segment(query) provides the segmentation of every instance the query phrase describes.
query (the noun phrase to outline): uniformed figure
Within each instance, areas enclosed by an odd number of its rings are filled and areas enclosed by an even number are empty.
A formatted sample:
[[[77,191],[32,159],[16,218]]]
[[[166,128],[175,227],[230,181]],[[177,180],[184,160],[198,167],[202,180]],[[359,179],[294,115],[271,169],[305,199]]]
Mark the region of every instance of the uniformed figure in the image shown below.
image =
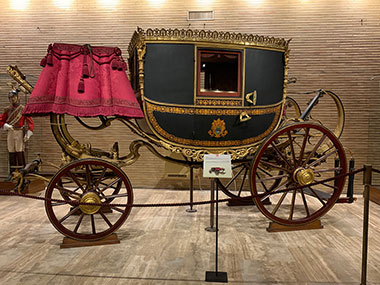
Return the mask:
[[[0,117],[0,127],[7,131],[7,144],[9,155],[10,174],[6,180],[10,181],[12,173],[16,169],[25,167],[25,155],[24,157],[25,142],[32,136],[34,128],[34,123],[31,117],[27,117],[22,115],[23,110],[24,106],[20,104],[19,94],[19,90],[13,90],[8,93],[8,98],[11,103],[9,107],[5,109],[4,113]]]

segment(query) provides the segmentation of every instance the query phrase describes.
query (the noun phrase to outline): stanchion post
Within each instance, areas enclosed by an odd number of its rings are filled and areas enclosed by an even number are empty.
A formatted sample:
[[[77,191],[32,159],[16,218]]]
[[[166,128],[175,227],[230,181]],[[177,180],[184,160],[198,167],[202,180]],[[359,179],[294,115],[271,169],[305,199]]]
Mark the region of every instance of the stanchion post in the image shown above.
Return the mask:
[[[205,230],[210,232],[214,232],[216,231],[214,225],[214,203],[210,203],[210,226],[205,228]],[[211,181],[211,185],[210,200],[213,201],[215,200],[214,194],[215,188],[215,179],[212,179]]]
[[[361,285],[365,285],[366,284],[367,274],[367,266],[368,244],[368,236],[369,214],[369,196],[370,186],[372,183],[372,166],[365,165],[364,168],[363,182],[364,186],[364,194],[363,192],[364,200],[363,223],[363,230],[362,253],[362,264],[361,281]]]
[[[185,212],[191,212],[189,213],[196,212],[198,211],[195,209],[193,209],[193,199],[194,185],[193,181],[194,167],[192,166],[190,166],[190,208],[185,210],[187,211]]]
[[[350,203],[354,202],[354,196],[353,198],[354,192],[354,175],[352,174],[350,174],[348,180],[347,197],[349,198],[348,202]],[[355,169],[355,161],[352,157],[349,162],[349,171],[350,173],[354,171]]]
[[[335,169],[338,169],[340,164],[340,162],[339,158],[335,158],[334,165]],[[335,179],[334,184],[335,187],[337,187],[338,179]],[[335,170],[335,176],[338,176],[339,174],[339,170]]]
[[[213,178],[214,182],[213,184],[216,192],[216,202],[215,209],[216,207],[215,228],[216,235],[215,246],[216,244],[215,253],[215,272],[211,271],[206,271],[206,276],[205,281],[208,282],[215,282],[228,283],[228,281],[227,272],[219,272],[218,269],[218,230],[219,232],[218,223],[218,184],[216,183],[216,179],[214,179]]]

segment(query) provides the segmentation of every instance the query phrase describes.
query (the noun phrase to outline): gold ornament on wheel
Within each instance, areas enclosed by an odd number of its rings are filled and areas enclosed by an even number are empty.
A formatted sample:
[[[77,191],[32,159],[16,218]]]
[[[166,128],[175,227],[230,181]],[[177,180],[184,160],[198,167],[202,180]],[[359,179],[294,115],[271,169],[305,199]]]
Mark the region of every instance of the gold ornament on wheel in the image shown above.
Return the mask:
[[[211,126],[211,128],[208,132],[208,133],[211,137],[220,138],[225,136],[229,133],[228,132],[226,129],[225,122],[219,118],[216,120],[214,120]]]

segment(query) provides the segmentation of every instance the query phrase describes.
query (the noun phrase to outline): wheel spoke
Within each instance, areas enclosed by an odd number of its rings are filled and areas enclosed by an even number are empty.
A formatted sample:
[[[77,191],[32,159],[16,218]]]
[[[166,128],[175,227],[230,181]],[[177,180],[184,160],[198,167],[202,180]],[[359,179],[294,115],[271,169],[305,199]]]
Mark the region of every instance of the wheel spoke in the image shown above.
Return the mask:
[[[100,176],[97,180],[94,185],[94,188],[98,188],[98,187],[104,176],[106,172],[106,169],[108,168],[104,167],[102,172]]]
[[[91,221],[92,233],[95,234],[96,234],[96,230],[95,225],[94,215],[92,214],[89,216],[91,217]]]
[[[274,194],[278,191],[284,189],[280,189],[289,181],[285,181],[279,185],[278,186],[278,187],[265,193],[265,195],[261,196],[260,195],[260,200],[262,201],[264,200],[270,196]]]
[[[69,217],[77,211],[79,210],[79,206],[78,206],[76,207],[75,207],[69,211],[69,213],[67,214],[59,220],[57,221],[61,224],[63,222]]]
[[[78,233],[77,232],[82,221],[85,214],[83,213],[82,212],[75,227],[73,231],[74,233]]]
[[[258,172],[256,172],[256,176],[260,179],[258,180],[263,187],[266,193],[267,192],[269,191],[266,186],[262,181],[260,175],[259,176]]]
[[[74,199],[77,199],[81,197],[81,195],[80,194],[73,191],[65,188],[57,184],[55,187],[56,188],[60,191],[62,191],[66,193],[73,195],[71,196],[74,197],[72,196],[77,197]]]
[[[297,160],[296,160],[294,148],[293,141],[290,131],[287,132],[287,133],[290,144],[292,156],[294,164],[294,167],[298,166],[297,165]]]
[[[283,154],[274,143],[275,142],[271,142],[271,146],[275,149],[276,152],[285,163],[290,167],[292,167],[290,163],[287,159]]]
[[[86,173],[86,180],[87,184],[86,187],[86,191],[88,191],[90,189],[91,185],[91,179],[89,166],[86,163],[85,167]]]
[[[226,184],[225,188],[228,188],[232,183],[232,182],[236,180],[236,179],[241,173],[245,168],[246,167],[242,167],[238,172],[239,173],[235,174],[233,178]]]
[[[259,171],[260,170],[265,174],[269,176],[273,176],[271,173],[262,168],[258,166]]]
[[[314,155],[317,150],[323,142],[327,136],[328,135],[324,134],[317,144],[314,147],[312,151],[308,156],[302,165],[302,167],[305,167],[306,165],[309,161]]]
[[[274,168],[279,169],[286,172],[291,172],[287,169],[272,163],[265,161],[260,161],[261,164],[265,164],[266,165]]]
[[[105,199],[115,198],[124,197],[128,197],[128,193],[123,193],[125,194],[119,194],[109,195],[102,197]]]
[[[286,196],[289,192],[283,192],[283,193],[276,205],[272,212],[272,215],[275,215],[280,207],[282,203]]]
[[[314,195],[323,205],[324,207],[326,204],[326,203],[317,193],[312,187],[308,187]]]
[[[294,209],[295,205],[296,197],[296,189],[294,189],[293,192],[291,204],[290,212],[288,220],[293,220]]]
[[[99,213],[104,220],[108,225],[110,227],[114,226],[113,225],[102,211],[99,211]]]
[[[121,213],[125,213],[125,211],[121,209],[118,208],[118,207],[110,205],[110,209],[111,208]]]
[[[288,174],[282,174],[284,175],[280,175],[269,177],[263,178],[258,181],[260,182],[274,180],[275,178],[275,180],[280,178],[287,177],[290,175]]]
[[[300,188],[300,190],[302,198],[306,212],[308,218],[310,215],[310,213],[307,202],[304,191],[303,192],[303,188]]]
[[[336,149],[333,151],[329,152],[329,153],[324,155],[309,165],[307,166],[310,167],[314,167],[314,166],[328,158],[330,156],[338,152],[338,150]]]
[[[69,177],[73,179],[73,180],[83,192],[84,194],[85,190],[84,188],[83,190],[83,185],[78,181],[77,177],[73,174],[72,174],[70,170],[68,170],[67,173]]]
[[[302,164],[301,163],[303,159],[304,154],[306,146],[306,144],[308,140],[310,129],[311,128],[306,128],[305,131],[304,137],[300,151],[299,159],[298,160],[298,164]]]
[[[100,190],[100,193],[102,193],[106,190],[112,186],[116,183],[120,181],[120,178],[115,179],[112,183],[111,181],[111,183],[106,185],[103,189]]]
[[[340,171],[343,169],[339,167],[336,168],[332,168],[322,169],[314,169],[313,172],[316,173],[320,173],[334,171],[335,174],[335,171]]]
[[[248,168],[245,168],[245,170],[243,178],[240,186],[239,191],[237,196],[241,197],[240,196],[242,191],[246,178],[248,172]]]

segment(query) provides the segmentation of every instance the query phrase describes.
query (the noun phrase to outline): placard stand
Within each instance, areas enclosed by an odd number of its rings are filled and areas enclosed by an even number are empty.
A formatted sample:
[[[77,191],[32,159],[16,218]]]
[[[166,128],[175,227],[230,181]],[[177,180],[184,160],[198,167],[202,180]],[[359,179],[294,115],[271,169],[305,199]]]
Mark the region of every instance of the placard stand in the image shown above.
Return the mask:
[[[210,206],[210,226],[205,228],[205,230],[211,232],[215,232],[216,230],[216,228],[214,226],[214,207],[215,207],[214,203],[211,203]],[[210,199],[212,201],[214,201],[215,197],[214,191],[215,189],[215,179],[212,179],[211,182]]]
[[[216,191],[216,200],[215,210],[216,208],[215,215],[215,232],[216,236],[215,259],[215,271],[206,271],[205,281],[208,282],[215,282],[228,283],[228,281],[227,272],[219,272],[218,269],[218,184],[216,183],[218,178],[214,178],[212,182],[212,192]]]

